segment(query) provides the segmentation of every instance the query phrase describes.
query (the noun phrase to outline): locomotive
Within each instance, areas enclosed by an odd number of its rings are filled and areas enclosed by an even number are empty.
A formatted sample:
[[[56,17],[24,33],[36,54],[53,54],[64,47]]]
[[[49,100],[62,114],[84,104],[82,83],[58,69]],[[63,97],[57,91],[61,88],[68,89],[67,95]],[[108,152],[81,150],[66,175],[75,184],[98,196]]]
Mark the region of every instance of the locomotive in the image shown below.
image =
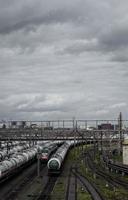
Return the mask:
[[[43,163],[47,163],[52,153],[53,153],[57,150],[58,146],[56,143],[52,143],[54,144],[51,144],[47,146],[44,147],[41,154],[40,159],[41,162]]]

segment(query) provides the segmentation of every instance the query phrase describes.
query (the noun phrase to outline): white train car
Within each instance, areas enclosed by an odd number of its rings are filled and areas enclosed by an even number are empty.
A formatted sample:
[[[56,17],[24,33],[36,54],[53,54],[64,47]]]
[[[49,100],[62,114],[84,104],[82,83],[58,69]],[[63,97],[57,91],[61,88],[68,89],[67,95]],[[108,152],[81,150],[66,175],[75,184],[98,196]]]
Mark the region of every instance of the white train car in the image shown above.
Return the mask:
[[[73,141],[68,141],[66,142],[60,147],[58,149],[54,155],[53,154],[50,160],[49,160],[47,165],[48,169],[48,173],[51,174],[59,174],[61,170],[61,168],[62,166],[68,151],[70,148],[71,147],[75,144],[74,143]]]

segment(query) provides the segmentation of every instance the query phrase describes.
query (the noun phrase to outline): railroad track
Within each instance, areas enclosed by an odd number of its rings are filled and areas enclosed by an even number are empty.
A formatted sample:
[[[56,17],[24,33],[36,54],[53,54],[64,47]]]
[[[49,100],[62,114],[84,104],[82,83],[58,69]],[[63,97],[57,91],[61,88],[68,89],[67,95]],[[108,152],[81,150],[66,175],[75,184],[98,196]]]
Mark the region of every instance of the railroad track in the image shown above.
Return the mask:
[[[123,173],[128,174],[128,167],[121,165],[110,163],[108,163],[107,166],[112,169]]]
[[[72,172],[73,168],[71,167],[70,166],[69,175],[68,173],[68,178],[67,187],[65,200],[73,200],[71,199],[76,200],[77,198],[77,183],[76,178],[77,178]]]
[[[105,200],[103,196],[102,196],[100,191],[98,190],[96,186],[85,177],[83,176],[77,171],[72,170],[72,172],[77,178],[80,182],[83,188],[85,188],[85,191],[86,189],[91,196],[93,200]]]
[[[87,163],[89,167],[94,173],[103,178],[108,182],[111,186],[116,187],[122,186],[123,187],[126,189],[128,189],[128,182],[120,179],[121,178],[116,177],[116,178],[100,169],[96,165],[93,161],[91,156],[88,152],[88,154],[86,154],[87,159]]]
[[[107,167],[116,171],[126,174],[128,174],[128,166],[121,164],[113,163],[113,160],[109,159],[105,154],[103,155],[102,156],[103,162],[105,163]]]
[[[95,185],[91,183],[88,179],[80,174],[80,172],[78,172],[75,166],[70,168],[69,173],[67,185],[66,197],[65,200],[76,200],[77,198],[77,185],[78,181],[79,183],[85,190],[86,191],[90,194],[93,200],[104,200],[104,199],[100,192],[96,187]]]
[[[38,197],[37,196],[36,200],[49,200],[51,195],[51,193],[57,180],[58,176],[49,176],[51,177],[47,176],[46,179],[47,179],[46,182],[45,186],[43,187],[42,191]]]
[[[24,171],[20,174],[22,175],[18,175],[18,177],[14,177],[13,179],[8,181],[6,185],[6,183],[4,183],[3,188],[1,185],[0,192],[0,200],[15,200],[17,196],[22,190],[24,188],[31,182],[32,182],[37,175],[37,165],[35,162],[33,165],[29,167]],[[45,168],[44,164],[41,169],[41,171],[42,173]]]
[[[9,181],[15,177],[20,175],[18,174],[20,174],[25,170],[26,170],[30,167],[34,165],[35,161],[34,160],[28,163],[25,163],[27,164],[23,166],[16,169],[15,170],[15,175],[13,171],[13,173],[9,173],[7,176],[0,178],[0,186],[2,186],[8,182],[6,181]]]
[[[127,189],[128,187],[128,183],[117,178],[116,179],[107,173],[102,171],[103,170],[98,169],[95,165],[92,167],[92,164],[88,158],[88,165],[89,167],[93,172],[94,173],[99,176],[106,180],[109,184],[110,186],[115,187],[123,186],[124,187]]]

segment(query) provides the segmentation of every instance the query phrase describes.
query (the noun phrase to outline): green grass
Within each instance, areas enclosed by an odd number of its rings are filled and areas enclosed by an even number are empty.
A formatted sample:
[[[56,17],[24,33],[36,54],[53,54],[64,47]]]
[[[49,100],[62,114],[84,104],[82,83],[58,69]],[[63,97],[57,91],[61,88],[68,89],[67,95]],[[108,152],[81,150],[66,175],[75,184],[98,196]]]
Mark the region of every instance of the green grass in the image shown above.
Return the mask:
[[[51,195],[51,200],[64,200],[65,198],[66,183],[66,179],[62,177],[60,178],[59,179],[57,182]]]
[[[94,180],[94,175],[90,169],[86,170],[85,164],[84,166],[82,162],[81,161],[80,168],[80,172],[85,176],[92,182],[96,184],[99,189],[104,197],[106,198],[104,199],[111,200],[128,200],[128,191],[124,190],[126,189],[120,188],[116,189],[111,187],[111,186],[108,185],[106,188],[106,181],[103,179],[99,177],[96,177]],[[100,166],[99,159],[99,155],[96,154],[95,161],[96,165],[97,163],[99,167]],[[121,175],[118,175],[114,173],[112,173],[113,177],[115,177],[115,178],[120,176],[121,178]]]
[[[71,165],[74,164],[75,164],[76,161],[78,161],[78,165],[80,163],[79,158],[81,151],[81,149],[78,145],[78,147],[76,147],[70,150],[65,161],[64,170],[63,172],[57,181],[55,186],[54,187],[53,191],[51,195],[51,200],[63,200],[65,199],[66,189],[67,191],[68,178],[69,170]],[[80,190],[78,191],[78,195],[79,195],[81,199],[79,200],[85,199],[85,195],[87,197],[89,196],[86,194],[82,194]],[[87,148],[84,144],[83,147],[83,151],[86,147]],[[86,199],[89,200],[90,200],[90,198]]]
[[[122,155],[118,155],[120,154],[116,155],[113,155],[112,159],[115,161],[121,162],[122,164]]]
[[[78,185],[77,186],[77,200],[92,200],[91,196],[88,192],[83,190],[83,188]]]
[[[115,189],[108,185],[109,186],[106,186],[106,182],[105,180],[101,178],[96,176],[95,180],[94,177],[94,175],[90,169],[89,169],[85,166],[85,162],[81,157],[81,153],[85,151],[90,148],[90,145],[86,146],[87,145],[83,145],[83,147],[76,147],[70,150],[70,151],[67,157],[63,173],[62,174],[59,178],[55,186],[51,196],[51,200],[64,200],[66,192],[68,180],[68,175],[70,166],[76,162],[79,169],[81,173],[85,176],[91,181],[96,184],[99,189],[106,200],[128,200],[128,191],[122,188]],[[78,185],[77,186],[77,199],[80,200],[91,200],[90,194],[86,191],[82,191],[84,190]],[[96,164],[100,167],[102,167],[100,163],[100,158],[99,154],[96,154],[95,161]],[[121,176],[114,173],[111,173],[115,178]],[[118,157],[118,161],[120,158],[121,157]],[[124,178],[123,176],[122,179]]]

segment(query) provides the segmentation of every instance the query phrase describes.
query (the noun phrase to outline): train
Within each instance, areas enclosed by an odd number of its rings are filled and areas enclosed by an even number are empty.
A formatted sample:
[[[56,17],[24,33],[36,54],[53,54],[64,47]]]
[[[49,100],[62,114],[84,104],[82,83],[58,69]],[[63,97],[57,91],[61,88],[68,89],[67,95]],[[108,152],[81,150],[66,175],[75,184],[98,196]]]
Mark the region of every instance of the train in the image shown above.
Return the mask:
[[[17,141],[6,142],[2,141],[1,143],[0,141],[0,148],[1,150],[8,147],[10,148],[16,146],[25,144],[27,142],[19,141],[21,142]]]
[[[48,172],[48,174],[59,174],[61,171],[62,166],[66,156],[69,149],[74,146],[74,141],[58,142],[52,142],[44,141],[46,142],[39,143],[36,145],[21,152],[17,152],[17,153],[11,155],[10,158],[4,160],[0,162],[0,183],[2,183],[4,181],[17,173],[18,173],[23,169],[34,162],[37,158],[37,153],[42,152],[41,156],[43,157],[39,159],[41,159],[46,162],[47,162]],[[76,142],[76,144],[79,144],[81,142]],[[50,155],[54,152],[54,153],[52,156]],[[58,146],[59,144],[59,148]]]
[[[41,153],[40,159],[41,163],[47,163],[52,153],[53,153],[57,150],[58,146],[57,143],[53,143],[44,147]]]
[[[28,148],[29,148],[29,144],[26,143],[25,145],[25,143],[21,145],[17,145],[8,149],[6,148],[2,149],[1,151],[0,149],[0,161],[1,161],[9,157],[11,156],[9,155],[15,154],[13,153],[19,152]]]
[[[0,162],[3,161],[3,160],[8,158],[13,154],[17,152],[20,152],[26,149],[30,148],[30,147],[29,143],[25,142],[21,142],[16,141],[9,143],[8,142],[8,147],[7,149],[7,144],[5,143],[1,143],[5,145],[2,147],[4,148],[0,149]],[[44,142],[38,142],[36,148],[37,146],[39,150],[40,147],[42,151],[42,147],[41,148],[40,144],[42,145],[43,143],[45,144],[49,144],[49,142],[47,141]]]
[[[42,145],[40,144],[23,151],[24,152],[17,153],[12,155],[9,159],[5,159],[4,161],[0,162],[0,183],[4,181],[17,173],[26,167],[31,164],[36,160],[36,156],[39,149],[43,148],[45,144],[48,144],[48,142],[44,142]]]
[[[65,143],[58,148],[56,152],[52,155],[47,164],[48,172],[49,175],[60,174],[62,166],[68,151],[74,144],[74,142],[72,141],[66,141]]]

